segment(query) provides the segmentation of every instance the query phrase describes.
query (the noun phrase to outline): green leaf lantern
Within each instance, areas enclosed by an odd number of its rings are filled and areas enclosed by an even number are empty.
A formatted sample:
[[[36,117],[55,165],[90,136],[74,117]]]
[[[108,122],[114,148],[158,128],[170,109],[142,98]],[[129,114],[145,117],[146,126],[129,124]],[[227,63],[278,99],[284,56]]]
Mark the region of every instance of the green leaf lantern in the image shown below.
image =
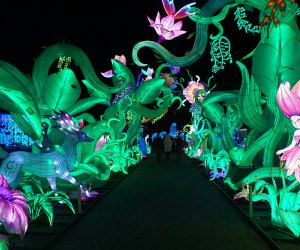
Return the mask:
[[[150,79],[152,80],[145,81],[137,90],[135,100],[140,103],[143,104],[149,104],[153,102],[159,94],[164,84],[165,80],[163,79]]]
[[[245,152],[244,148],[238,147],[234,147],[229,150],[230,159],[231,158],[237,166],[238,164],[239,166],[240,161],[243,159]]]
[[[50,75],[47,80],[43,90],[44,94],[45,100],[50,107],[51,108],[56,111],[61,110],[66,110],[74,104],[80,96],[81,90],[79,83],[74,73],[71,69],[67,68],[55,73]]]

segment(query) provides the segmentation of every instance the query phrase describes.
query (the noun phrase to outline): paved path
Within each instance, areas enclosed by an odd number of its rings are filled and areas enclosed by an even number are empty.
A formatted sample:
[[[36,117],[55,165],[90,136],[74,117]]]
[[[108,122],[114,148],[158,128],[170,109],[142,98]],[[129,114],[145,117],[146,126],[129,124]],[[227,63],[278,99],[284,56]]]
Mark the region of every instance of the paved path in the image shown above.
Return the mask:
[[[255,250],[272,249],[259,233],[248,221],[210,181],[191,165],[186,157],[179,163],[173,159],[168,162],[163,160],[159,163],[152,157],[145,160],[123,181],[97,204],[77,223],[56,241],[49,249],[59,250],[61,249],[112,250],[194,250],[217,249],[222,250],[231,249],[246,250],[251,249]]]

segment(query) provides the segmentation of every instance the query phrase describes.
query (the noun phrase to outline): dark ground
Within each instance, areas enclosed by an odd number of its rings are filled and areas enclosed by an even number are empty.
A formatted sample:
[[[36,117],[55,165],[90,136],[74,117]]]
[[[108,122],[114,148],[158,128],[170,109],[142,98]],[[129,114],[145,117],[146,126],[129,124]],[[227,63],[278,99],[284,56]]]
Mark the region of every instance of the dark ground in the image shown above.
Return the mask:
[[[84,217],[61,236],[48,249],[58,250],[63,249],[117,249],[132,250],[137,249],[176,250],[219,249],[260,249],[275,249],[256,229],[207,178],[194,167],[186,157],[179,163],[173,157],[168,163],[163,156],[161,163],[157,163],[153,157],[146,159],[123,181],[89,211]]]

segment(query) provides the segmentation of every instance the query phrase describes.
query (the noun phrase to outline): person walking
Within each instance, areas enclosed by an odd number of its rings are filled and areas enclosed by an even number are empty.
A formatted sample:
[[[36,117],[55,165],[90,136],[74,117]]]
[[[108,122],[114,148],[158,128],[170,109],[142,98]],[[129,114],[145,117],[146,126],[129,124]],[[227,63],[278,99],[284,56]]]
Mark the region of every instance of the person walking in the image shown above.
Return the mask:
[[[164,146],[165,156],[166,154],[166,159],[169,160],[170,158],[170,154],[172,150],[172,141],[170,136],[168,135],[166,135],[163,142]]]
[[[156,159],[159,163],[160,162],[161,156],[161,154],[164,149],[164,145],[163,140],[160,136],[156,136],[153,141],[152,146],[156,154]]]
[[[176,158],[178,162],[181,161],[183,150],[186,144],[185,143],[181,137],[179,136],[181,135],[177,135],[177,136],[174,141],[174,150],[176,157]]]

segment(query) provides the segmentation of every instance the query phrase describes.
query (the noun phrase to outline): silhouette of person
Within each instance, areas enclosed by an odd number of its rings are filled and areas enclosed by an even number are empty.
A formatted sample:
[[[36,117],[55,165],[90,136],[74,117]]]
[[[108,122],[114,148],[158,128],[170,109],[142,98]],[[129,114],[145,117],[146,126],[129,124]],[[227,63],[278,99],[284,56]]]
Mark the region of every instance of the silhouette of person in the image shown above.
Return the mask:
[[[177,136],[174,140],[174,150],[176,157],[176,158],[178,162],[181,161],[183,150],[184,146],[185,148],[185,143],[180,136],[181,135],[177,135]]]
[[[172,150],[172,141],[170,136],[168,135],[166,135],[163,142],[164,144],[164,149],[167,161],[168,160],[170,159],[170,154]]]
[[[161,156],[161,154],[164,149],[163,139],[159,136],[156,136],[158,137],[155,137],[153,141],[152,146],[156,154],[156,159],[159,163],[160,162]]]

